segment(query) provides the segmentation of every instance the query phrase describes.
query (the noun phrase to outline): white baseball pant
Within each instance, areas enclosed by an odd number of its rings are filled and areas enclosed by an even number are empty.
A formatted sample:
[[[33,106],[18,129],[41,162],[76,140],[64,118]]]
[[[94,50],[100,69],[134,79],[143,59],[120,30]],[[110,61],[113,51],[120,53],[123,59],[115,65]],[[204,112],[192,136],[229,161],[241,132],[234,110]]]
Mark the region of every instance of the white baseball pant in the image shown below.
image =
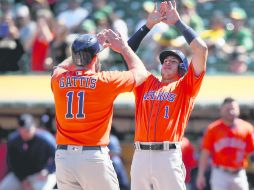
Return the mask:
[[[249,190],[247,178],[245,169],[240,170],[238,173],[234,174],[224,171],[218,168],[213,167],[212,170],[210,182],[212,190]]]
[[[154,190],[186,190],[185,182],[186,172],[182,159],[181,148],[165,150],[135,150],[131,167],[131,190],[151,190],[151,185]]]
[[[56,173],[58,189],[63,190],[119,190],[119,185],[117,177],[108,153],[109,149],[106,147],[101,147],[101,150],[82,150],[82,146],[73,146],[74,148],[69,145],[67,150],[57,150],[55,156],[56,169]]]

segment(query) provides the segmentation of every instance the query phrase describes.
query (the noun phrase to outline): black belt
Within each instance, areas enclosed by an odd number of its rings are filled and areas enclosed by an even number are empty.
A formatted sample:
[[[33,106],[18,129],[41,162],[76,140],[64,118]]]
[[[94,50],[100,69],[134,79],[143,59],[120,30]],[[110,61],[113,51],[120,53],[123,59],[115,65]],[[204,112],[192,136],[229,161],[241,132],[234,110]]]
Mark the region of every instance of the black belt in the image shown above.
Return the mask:
[[[68,146],[71,146],[71,149],[76,150],[78,149],[78,146],[72,145],[74,146],[71,145],[57,145],[57,149],[63,150],[67,150],[68,148]],[[101,146],[82,146],[82,150],[101,150]]]
[[[218,166],[215,166],[215,168],[219,169],[227,173],[234,174],[238,174],[241,170],[242,169],[230,170],[229,169]]]
[[[162,144],[144,144],[140,143],[140,145],[139,145],[141,150],[165,150],[164,145],[165,144],[160,143]],[[168,144],[168,149],[174,149],[178,148],[176,146],[176,144]]]

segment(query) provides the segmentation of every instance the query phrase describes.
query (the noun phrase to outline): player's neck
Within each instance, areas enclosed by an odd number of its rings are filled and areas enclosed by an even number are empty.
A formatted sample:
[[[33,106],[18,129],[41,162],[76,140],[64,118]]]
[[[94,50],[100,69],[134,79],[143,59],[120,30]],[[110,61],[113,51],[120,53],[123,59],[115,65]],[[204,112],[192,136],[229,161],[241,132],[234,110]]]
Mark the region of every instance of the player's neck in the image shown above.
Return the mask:
[[[161,82],[164,83],[171,83],[177,81],[174,79],[162,79]]]
[[[223,120],[226,125],[231,127],[234,126],[237,119],[238,118],[234,118],[236,119],[230,120],[223,119]]]
[[[161,82],[164,83],[171,83],[176,81],[180,78],[176,77],[171,77],[173,78],[162,78]]]
[[[76,65],[75,70],[83,70],[93,72],[95,72],[95,64],[90,63],[90,64],[82,66],[77,66]]]

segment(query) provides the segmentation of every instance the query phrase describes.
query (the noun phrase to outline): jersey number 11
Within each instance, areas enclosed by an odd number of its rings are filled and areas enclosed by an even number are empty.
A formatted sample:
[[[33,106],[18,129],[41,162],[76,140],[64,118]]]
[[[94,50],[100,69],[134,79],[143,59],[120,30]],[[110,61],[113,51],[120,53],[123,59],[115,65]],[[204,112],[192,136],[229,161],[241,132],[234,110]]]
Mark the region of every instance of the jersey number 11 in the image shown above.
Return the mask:
[[[73,99],[77,97],[74,97],[74,91],[73,93],[73,91],[69,91],[66,93],[67,101],[67,114],[66,112],[65,117],[68,119],[72,119],[74,118],[73,109],[73,102],[78,104],[78,113],[75,114],[77,115],[75,115],[77,119],[85,118],[84,109],[84,95],[85,95],[84,91],[79,91],[77,94],[78,101],[73,101]]]

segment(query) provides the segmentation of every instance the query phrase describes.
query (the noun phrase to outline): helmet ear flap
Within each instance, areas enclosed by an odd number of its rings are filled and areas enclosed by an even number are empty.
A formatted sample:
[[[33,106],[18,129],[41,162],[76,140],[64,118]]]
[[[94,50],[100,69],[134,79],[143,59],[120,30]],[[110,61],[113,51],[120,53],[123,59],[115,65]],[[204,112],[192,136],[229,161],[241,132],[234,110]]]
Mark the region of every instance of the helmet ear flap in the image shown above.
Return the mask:
[[[186,65],[184,63],[180,63],[178,66],[178,73],[179,77],[181,77],[185,75],[188,70],[188,66],[187,68]]]
[[[183,77],[181,76],[185,75],[186,71],[187,72],[185,68],[183,63],[180,63],[178,66],[178,73],[179,77]]]

